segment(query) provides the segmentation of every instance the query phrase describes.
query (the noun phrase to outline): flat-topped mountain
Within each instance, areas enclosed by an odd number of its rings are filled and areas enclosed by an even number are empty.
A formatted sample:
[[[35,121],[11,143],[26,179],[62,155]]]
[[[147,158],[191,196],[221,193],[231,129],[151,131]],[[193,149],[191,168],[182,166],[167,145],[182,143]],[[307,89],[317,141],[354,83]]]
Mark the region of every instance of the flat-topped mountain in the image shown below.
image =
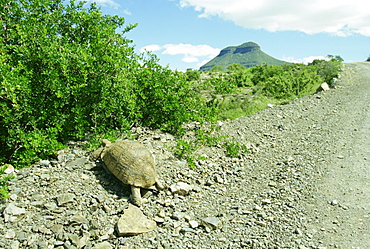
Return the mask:
[[[270,56],[262,51],[259,45],[253,42],[247,42],[237,46],[230,46],[225,48],[220,51],[219,55],[214,58],[202,66],[200,67],[200,71],[208,71],[212,69],[216,65],[222,66],[226,70],[228,65],[232,64],[237,63],[248,68],[265,63],[272,65],[276,65],[289,64],[288,62],[282,61]]]

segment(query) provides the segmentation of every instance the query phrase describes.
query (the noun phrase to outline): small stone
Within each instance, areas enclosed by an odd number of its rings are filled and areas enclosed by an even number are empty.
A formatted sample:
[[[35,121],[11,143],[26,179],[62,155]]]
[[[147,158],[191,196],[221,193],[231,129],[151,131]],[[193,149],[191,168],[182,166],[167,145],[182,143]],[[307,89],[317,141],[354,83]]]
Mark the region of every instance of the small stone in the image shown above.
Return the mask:
[[[202,221],[202,225],[211,229],[215,229],[219,228],[220,224],[220,220],[215,217],[207,217],[201,220]]]
[[[344,205],[340,205],[341,208],[345,210],[348,210],[349,208],[349,207]]]
[[[50,165],[50,161],[48,160],[42,160],[38,163],[42,166],[49,166]]]
[[[38,231],[43,234],[47,235],[51,235],[52,233],[52,231],[43,226],[42,226],[38,228]]]
[[[66,193],[68,194],[62,194],[57,197],[58,206],[63,206],[68,203],[73,202],[73,201],[75,197],[75,195],[70,193]]]
[[[17,219],[17,215],[18,216],[25,214],[26,212],[24,208],[20,208],[14,205],[13,203],[9,203],[5,209],[4,210],[4,218],[5,222],[9,222],[7,221],[13,222]]]
[[[260,202],[264,205],[271,204],[271,200],[269,199],[265,199]]]
[[[54,224],[50,229],[54,234],[63,233],[63,225],[59,224]]]
[[[255,223],[258,225],[265,227],[267,226],[267,223],[263,221],[256,221]]]
[[[272,181],[268,183],[268,186],[272,187],[276,187],[277,185],[277,183]]]
[[[57,246],[61,246],[65,243],[62,241],[60,241],[58,240],[54,242],[54,245]]]
[[[20,243],[19,241],[13,241],[10,246],[11,249],[19,249]]]
[[[26,240],[26,234],[23,232],[19,232],[17,236],[19,242],[20,240],[21,244],[23,242]]]
[[[74,215],[69,219],[70,224],[73,225],[87,224],[88,222],[85,217],[82,216],[78,214]]]
[[[14,173],[15,170],[13,166],[9,164],[6,164],[7,167],[4,171],[5,174],[10,174]]]
[[[328,84],[326,83],[321,84],[319,87],[318,87],[316,91],[318,92],[321,91],[325,91],[330,90],[330,88]]]
[[[333,200],[333,202],[332,200],[330,204],[334,206],[337,205],[338,205],[338,201],[337,200]]]
[[[195,232],[195,230],[191,228],[181,228],[180,232],[184,233],[189,232]]]
[[[200,225],[199,224],[197,221],[191,220],[189,221],[188,222],[191,228],[196,228]]]
[[[107,234],[104,235],[99,238],[99,240],[104,241],[109,239],[111,237]]]
[[[56,204],[53,202],[49,202],[51,203],[45,203],[44,206],[45,208],[52,211],[58,208]]]
[[[14,201],[16,201],[18,197],[19,196],[15,194],[11,194],[9,198]]]
[[[170,191],[174,194],[183,195],[187,195],[193,188],[192,186],[186,183],[182,182],[177,182],[179,183],[172,184],[170,187]]]
[[[70,162],[68,162],[65,166],[66,168],[73,167],[71,168],[76,168],[81,166],[85,164],[86,162],[87,164],[88,159],[86,158],[78,158],[74,160]]]
[[[262,207],[258,206],[260,205],[255,205],[254,210],[260,211],[261,209],[262,211]]]
[[[143,214],[139,208],[133,205],[130,205],[124,212],[124,213],[119,219],[117,225],[118,235],[120,236],[135,235],[143,233],[152,231],[152,230],[156,229],[156,222],[152,220],[150,220]]]
[[[166,214],[164,210],[162,208],[158,214],[158,218],[159,217],[163,218],[166,217]]]
[[[303,232],[298,228],[297,227],[294,231],[294,233],[301,236],[302,234],[303,236]]]
[[[10,239],[16,238],[15,237],[15,231],[10,229],[11,230],[7,230],[5,236],[5,238]]]
[[[165,222],[164,218],[156,216],[156,217],[153,218],[154,221],[158,223],[164,223]]]
[[[105,241],[105,242],[100,243],[95,245],[93,248],[94,249],[113,249],[113,247],[110,243]]]

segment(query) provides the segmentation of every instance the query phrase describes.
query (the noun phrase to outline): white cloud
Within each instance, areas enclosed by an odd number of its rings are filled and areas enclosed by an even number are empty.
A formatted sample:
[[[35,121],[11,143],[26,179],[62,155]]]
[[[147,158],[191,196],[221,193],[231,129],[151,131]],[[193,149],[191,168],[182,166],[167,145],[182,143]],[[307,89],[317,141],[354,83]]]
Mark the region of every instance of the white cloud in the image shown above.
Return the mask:
[[[195,57],[203,56],[214,57],[218,55],[220,51],[220,49],[215,49],[208,45],[197,45],[185,44],[181,43],[179,44],[167,44],[162,47],[166,50],[164,50],[163,54],[175,55],[182,54],[186,56]]]
[[[117,8],[121,7],[119,6],[121,5],[116,2],[112,0],[88,0],[87,3],[91,3],[94,2],[98,4],[98,5],[105,6],[105,7],[108,6],[118,9]]]
[[[201,12],[200,17],[208,18],[212,16],[217,16],[234,22],[238,25],[246,28],[259,29],[264,29],[272,32],[277,31],[291,30],[304,32],[308,34],[314,34],[324,32],[339,36],[346,36],[356,34],[360,34],[366,36],[370,36],[370,28],[369,24],[370,16],[370,9],[367,0],[301,0],[297,1],[287,0],[266,0],[250,1],[230,0],[226,1],[222,0],[180,0],[181,7],[194,7],[195,10]]]
[[[283,57],[282,60],[285,61],[295,63],[300,63],[307,64],[315,60],[315,59],[322,60],[331,60],[326,56],[311,56],[303,58],[300,59],[296,59],[292,57]]]
[[[153,45],[148,45],[140,49],[141,54],[142,53],[147,51],[148,52],[152,52],[157,51],[162,49],[162,47],[156,44],[151,44]]]
[[[220,49],[212,47],[208,45],[199,45],[185,44],[181,43],[179,44],[166,44],[162,46],[155,44],[149,45],[144,47],[140,49],[140,52],[150,51],[152,52],[159,51],[163,51],[160,53],[167,55],[179,55],[183,56],[182,61],[189,63],[194,63],[198,62],[207,58],[208,60],[218,55],[220,51]]]
[[[130,15],[131,17],[132,13],[127,9],[125,9],[121,12],[126,15]]]
[[[194,63],[199,61],[199,59],[195,57],[187,56],[186,56],[181,60],[188,63]]]

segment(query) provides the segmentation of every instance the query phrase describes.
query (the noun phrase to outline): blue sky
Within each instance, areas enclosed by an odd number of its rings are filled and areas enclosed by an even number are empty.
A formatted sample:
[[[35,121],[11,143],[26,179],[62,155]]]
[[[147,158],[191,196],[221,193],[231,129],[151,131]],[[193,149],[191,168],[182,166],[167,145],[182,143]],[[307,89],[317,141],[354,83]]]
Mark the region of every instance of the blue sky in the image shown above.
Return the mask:
[[[216,56],[223,47],[240,45],[245,42],[251,41],[260,45],[262,51],[278,59],[295,62],[305,62],[328,55],[339,55],[347,62],[365,61],[370,54],[370,4],[367,0],[247,0],[97,0],[89,2],[95,2],[102,7],[102,13],[121,16],[125,18],[127,24],[139,23],[135,29],[126,34],[127,38],[132,39],[138,52],[149,50],[158,56],[162,65],[167,65],[172,69],[184,71],[188,68],[197,69],[206,62]]]

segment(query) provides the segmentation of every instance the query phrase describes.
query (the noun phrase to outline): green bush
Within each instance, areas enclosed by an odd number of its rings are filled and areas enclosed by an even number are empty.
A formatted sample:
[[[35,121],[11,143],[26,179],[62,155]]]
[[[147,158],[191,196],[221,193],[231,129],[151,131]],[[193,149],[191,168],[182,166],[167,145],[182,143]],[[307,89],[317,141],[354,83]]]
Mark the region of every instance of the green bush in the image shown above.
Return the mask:
[[[161,129],[176,133],[182,133],[181,123],[195,120],[203,121],[213,114],[205,99],[195,92],[191,83],[181,74],[159,65],[156,56],[149,54],[135,54],[132,42],[123,35],[137,25],[128,25],[124,27],[124,17],[104,15],[94,3],[84,9],[84,2],[69,1],[68,5],[63,5],[61,0],[20,1],[3,2],[0,7],[0,38],[0,106],[3,111],[0,114],[0,163],[10,162],[20,167],[54,154],[57,149],[63,148],[63,141],[81,139],[87,135],[91,136],[127,130],[134,125],[142,125]],[[122,28],[122,33],[116,33],[117,28]]]
[[[185,76],[187,81],[199,81],[200,79],[200,71],[197,70],[187,69],[186,73],[185,71]]]
[[[338,78],[342,65],[341,61],[341,57],[336,56],[337,59],[334,59],[334,58],[329,61],[323,60],[315,60],[307,65],[314,67],[315,69],[316,67],[317,74],[321,76],[326,84],[327,82],[330,87],[334,82],[334,78]]]
[[[330,61],[320,60],[316,60],[308,65],[299,64],[295,64],[279,66],[274,66],[263,65],[252,68],[252,73],[251,82],[255,85],[254,92],[256,94],[263,94],[271,98],[280,99],[287,99],[287,100],[307,95],[314,92],[322,82],[327,82],[330,86],[336,77],[338,77],[341,67],[341,62],[337,59],[333,59]]]

